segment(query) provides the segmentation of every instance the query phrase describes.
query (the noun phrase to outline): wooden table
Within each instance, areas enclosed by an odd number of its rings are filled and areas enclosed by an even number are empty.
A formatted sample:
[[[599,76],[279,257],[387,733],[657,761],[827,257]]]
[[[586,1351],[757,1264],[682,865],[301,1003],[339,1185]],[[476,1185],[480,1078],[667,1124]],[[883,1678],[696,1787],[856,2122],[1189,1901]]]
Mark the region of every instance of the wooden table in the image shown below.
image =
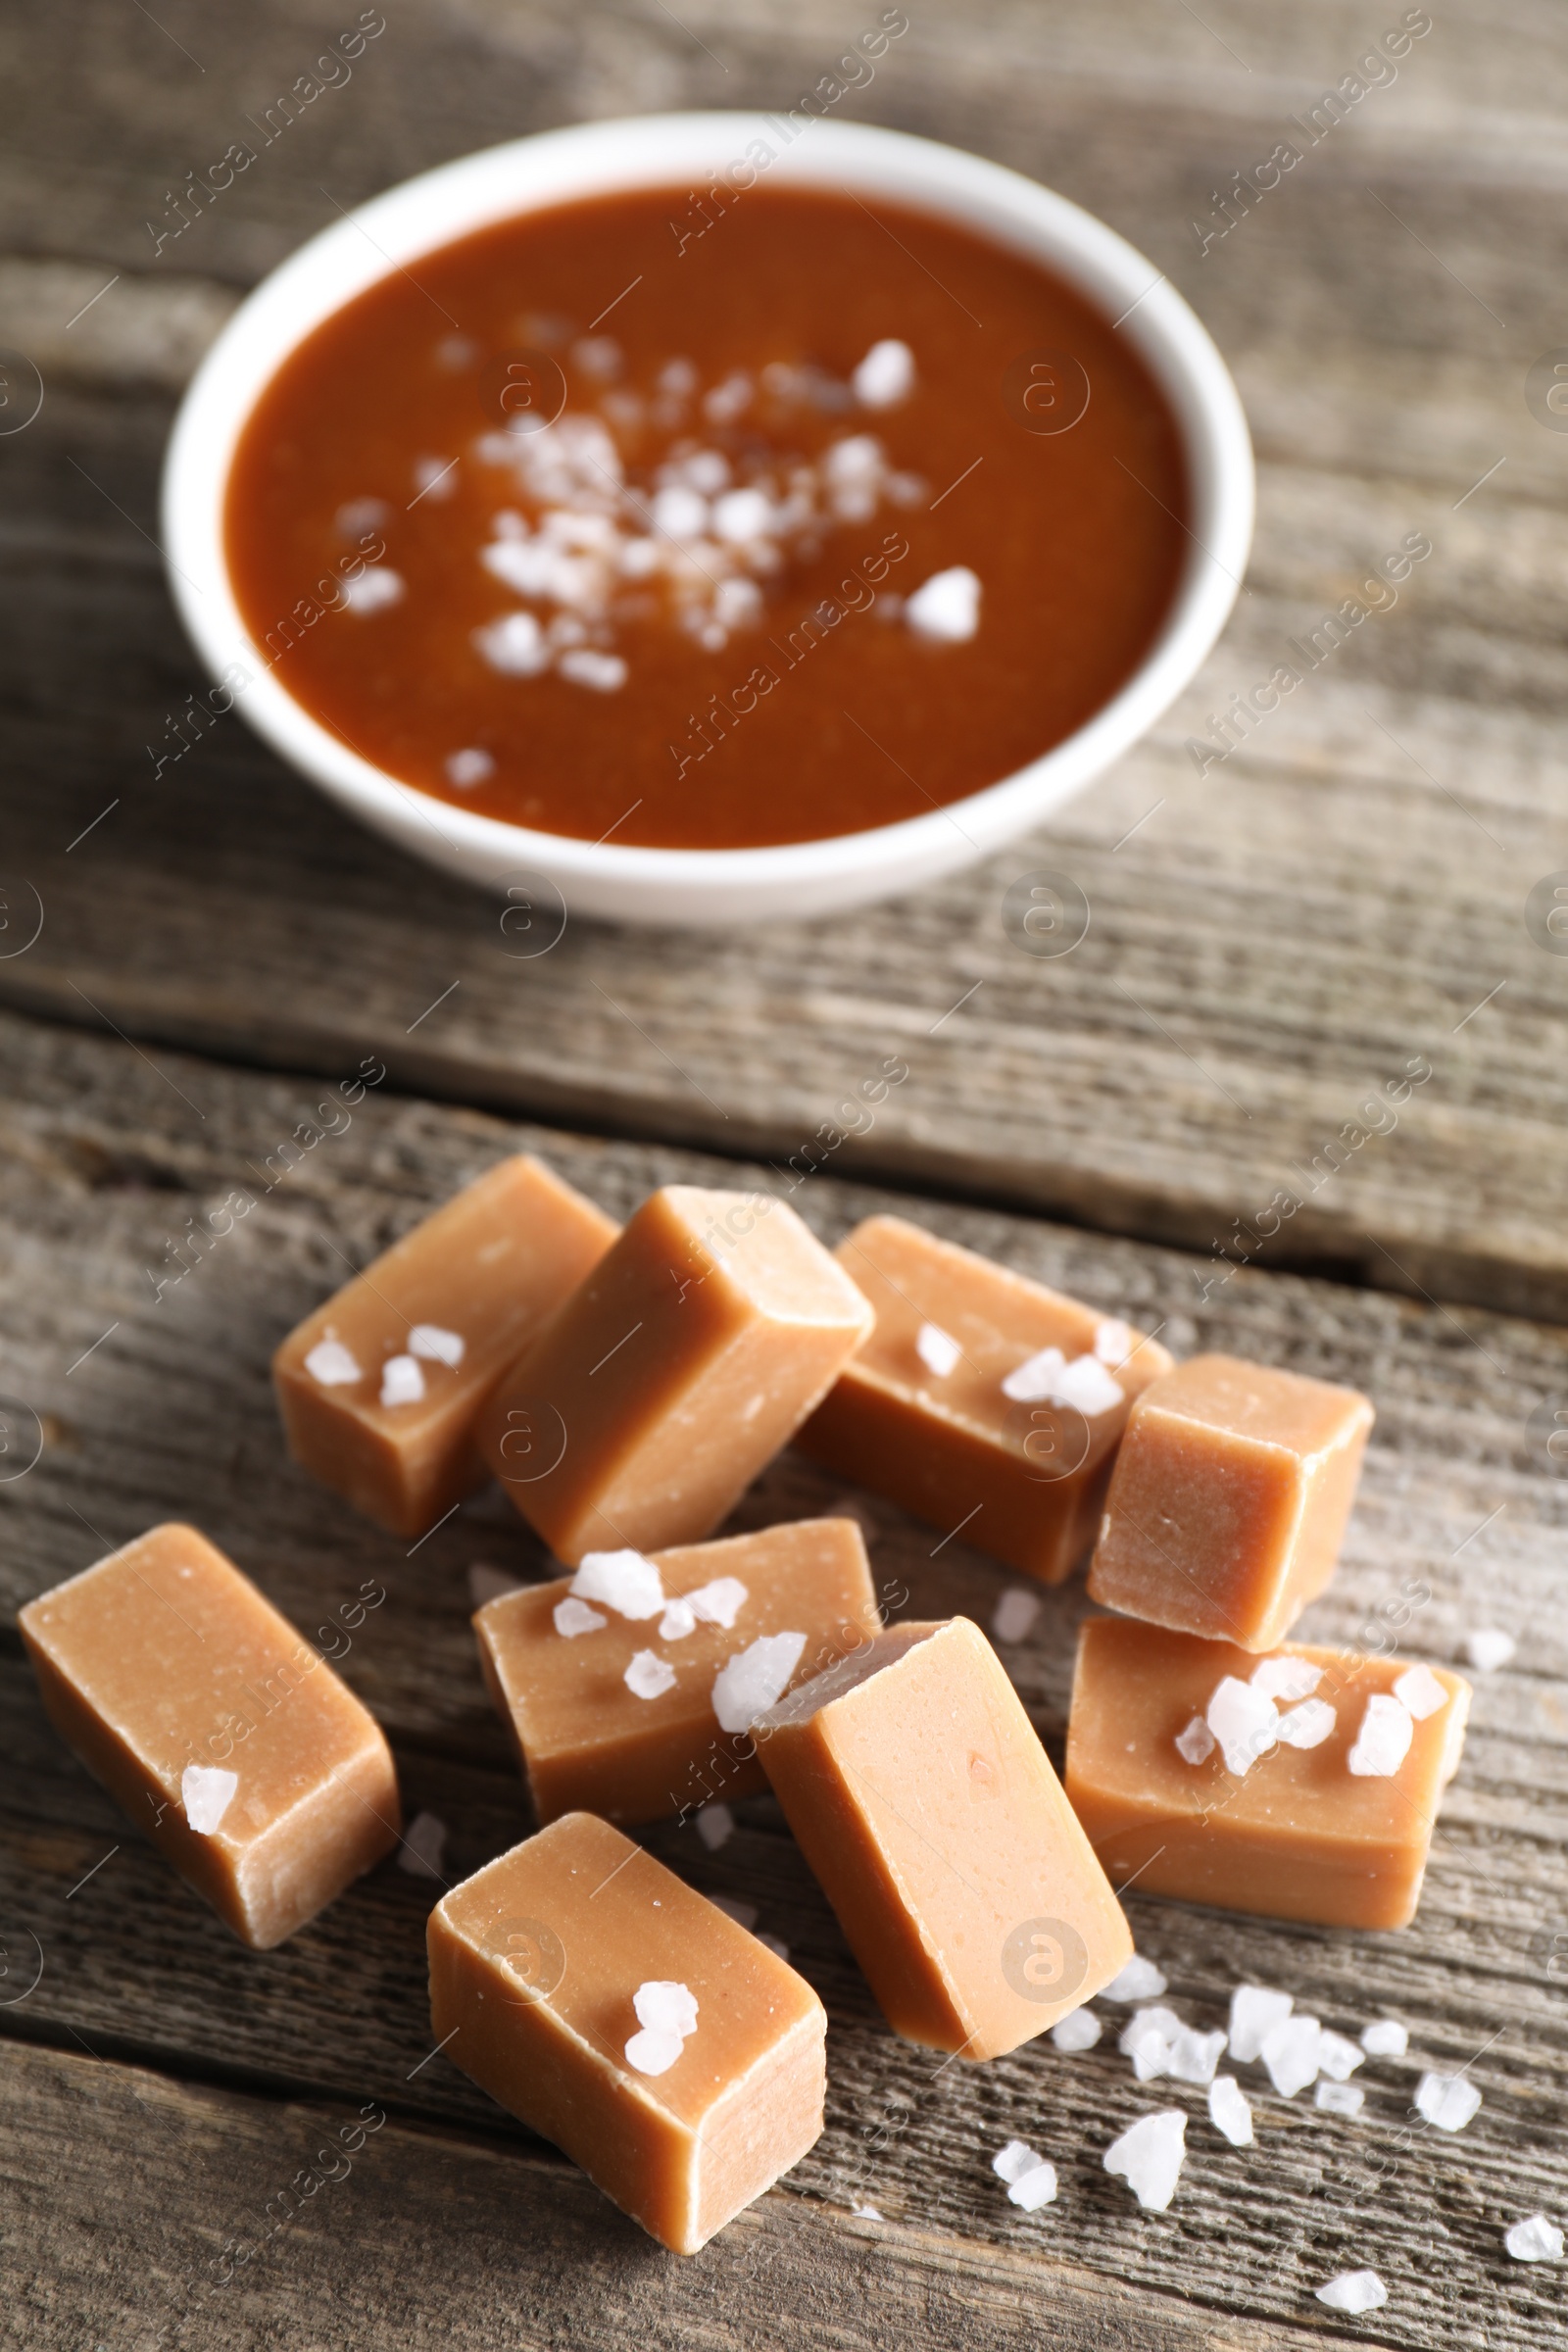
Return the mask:
[[[1239,376],[1261,462],[1259,538],[1238,612],[1200,679],[1147,743],[1046,833],[935,892],[841,920],[729,937],[662,937],[573,921],[552,955],[511,960],[490,905],[361,834],[228,719],[154,773],[198,675],[167,603],[155,545],[157,462],[180,383],[243,289],[336,210],[464,149],[577,118],[685,105],[789,105],[858,24],[818,1],[386,1],[386,32],[219,203],[157,248],[171,188],[222,154],[352,13],[79,0],[64,11],[9,10],[0,337],[42,370],[42,413],[0,442],[7,799],[0,945],[1,1390],[41,1416],[42,1458],[0,1484],[5,1599],[0,1998],[6,2098],[3,2330],[27,2347],[527,2345],[1257,2347],[1313,2340],[1534,2348],[1562,2332],[1563,2273],[1505,2259],[1502,2228],[1537,2209],[1568,2220],[1568,1661],[1561,1478],[1542,1425],[1568,1391],[1568,969],[1525,903],[1568,858],[1560,762],[1568,443],[1526,376],[1562,340],[1564,22],[1551,7],[1458,0],[1316,145],[1290,122],[1352,69],[1381,21],[1235,0],[922,6],[847,114],[955,140],[1052,182],[1130,234],[1200,309]],[[698,1886],[754,1902],[829,2006],[828,2132],[790,2179],[692,2262],[664,2255],[430,2050],[421,1937],[430,1886],[387,1866],[276,1954],[246,1955],[152,1855],[45,1726],[9,1619],[17,1604],[162,1516],[192,1517],[305,1626],[370,1577],[386,1588],[343,1668],[390,1732],[409,1802],[440,1814],[461,1876],[527,1831],[527,1804],[482,1692],[466,1620],[471,1564],[533,1574],[541,1556],[514,1521],[467,1510],[411,1556],[292,1471],[269,1401],[268,1353],[296,1316],[461,1181],[523,1142],[616,1212],[671,1176],[768,1185],[888,1054],[909,1066],[868,1134],[834,1145],[796,1200],[826,1237],[882,1202],[1195,1347],[1221,1346],[1367,1387],[1380,1416],[1344,1568],[1302,1631],[1449,1660],[1478,1624],[1519,1637],[1513,1667],[1484,1678],[1416,1926],[1395,1937],[1316,1932],[1128,1897],[1137,1936],[1195,2023],[1218,2024],[1237,1981],[1273,1983],[1343,2031],[1389,2010],[1412,2029],[1408,2060],[1368,2064],[1361,2121],[1260,2094],[1256,2147],[1234,2153],[1201,2121],[1201,2093],[1157,2086],[1194,2113],[1187,2171],[1168,2214],[1141,2215],[1100,2156],[1151,2097],[1113,2046],[947,2069],[888,2034],[770,1801],[754,1801],[721,1853],[668,1829],[648,1842]],[[1412,530],[1434,553],[1268,722],[1200,775],[1187,743]],[[875,1573],[921,1613],[989,1613],[1008,1578],[871,1500]],[[1058,961],[1018,955],[998,919],[1004,887],[1041,865],[1071,872],[1094,907],[1088,938]],[[1007,1664],[1058,1761],[1081,1588],[1054,1594]],[[1056,2161],[1060,2201],[1031,2218],[1006,2204],[988,2160],[1014,2133]],[[1466,2066],[1486,2104],[1457,2138],[1411,2122],[1416,2073]],[[386,2117],[346,2179],[287,2209],[322,2133],[367,2107]],[[261,1204],[192,1274],[154,1298],[179,1237],[239,1184]],[[787,1455],[745,1501],[741,1525],[822,1507],[843,1490]],[[388,1070],[343,1133],[303,1149],[319,1085],[372,1054]],[[1215,196],[1286,138],[1302,160],[1221,239]],[[1331,2273],[1367,2266],[1389,2282],[1383,2311],[1339,2323],[1311,2295]],[[1388,1133],[1357,1122],[1369,1093],[1416,1062],[1430,1068]],[[1301,1207],[1267,1248],[1249,1229],[1282,1187]]]

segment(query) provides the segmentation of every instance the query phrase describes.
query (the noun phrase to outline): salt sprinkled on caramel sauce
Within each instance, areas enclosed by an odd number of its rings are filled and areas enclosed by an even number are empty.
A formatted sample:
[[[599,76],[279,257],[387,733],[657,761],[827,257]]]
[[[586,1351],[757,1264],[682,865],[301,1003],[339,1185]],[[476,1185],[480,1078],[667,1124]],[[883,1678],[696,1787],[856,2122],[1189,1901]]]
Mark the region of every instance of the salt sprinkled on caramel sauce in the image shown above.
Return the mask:
[[[321,323],[284,362],[245,424],[230,473],[225,522],[230,574],[257,655],[320,724],[399,779],[483,814],[594,841],[708,849],[810,840],[921,815],[1010,774],[1087,721],[1137,668],[1164,621],[1188,557],[1186,459],[1170,408],[1127,337],[1060,278],[955,223],[836,192],[757,186],[690,252],[668,234],[685,192],[631,190],[504,220],[392,272]],[[1018,362],[1067,352],[1094,394],[1068,430],[1043,433],[1012,383]]]

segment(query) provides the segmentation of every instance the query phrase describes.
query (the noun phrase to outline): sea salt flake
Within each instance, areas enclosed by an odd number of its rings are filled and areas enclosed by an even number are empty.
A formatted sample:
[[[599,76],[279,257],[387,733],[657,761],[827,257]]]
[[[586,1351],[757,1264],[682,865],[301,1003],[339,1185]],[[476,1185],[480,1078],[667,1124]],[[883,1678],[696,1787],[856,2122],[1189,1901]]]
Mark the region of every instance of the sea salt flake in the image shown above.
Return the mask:
[[[624,1671],[623,1682],[633,1694],[646,1701],[659,1697],[674,1687],[677,1677],[669,1662],[648,1648],[635,1653]]]
[[[1130,2003],[1153,1998],[1167,1988],[1167,1979],[1152,1961],[1135,1953],[1109,1984],[1103,1988],[1102,1997],[1120,2002]]]
[[[665,1642],[683,1640],[696,1630],[697,1618],[689,1600],[683,1597],[674,1597],[668,1600],[659,1626],[659,1637]]]
[[[1420,2077],[1414,2099],[1415,2108],[1427,2122],[1444,2131],[1453,2132],[1465,2129],[1483,2104],[1482,2095],[1464,2076],[1427,2072]]]
[[[1064,2054],[1078,2054],[1096,2046],[1102,2037],[1102,2027],[1100,2018],[1087,2007],[1082,2006],[1061,2017],[1051,2030],[1051,2038],[1055,2048]]]
[[[1169,2008],[1158,2005],[1138,2010],[1124,2028],[1118,2041],[1119,2052],[1132,2059],[1138,2081],[1155,2080],[1170,2071],[1170,2059],[1175,2041],[1184,2030],[1181,2020]]]
[[[992,2170],[1003,2181],[1011,2185],[1044,2161],[1035,2150],[1019,2139],[1011,2139],[992,2158]]]
[[[684,2045],[681,2037],[675,2034],[642,2029],[629,2037],[624,2046],[626,2062],[636,2071],[648,2077],[659,2077],[668,2071],[680,2057]]]
[[[537,617],[530,612],[512,612],[472,633],[472,643],[490,666],[505,675],[523,677],[538,675],[550,667],[553,656]]]
[[[348,610],[362,616],[367,616],[401,602],[406,592],[406,583],[402,575],[383,564],[368,566],[356,576],[342,578],[343,598]]]
[[[719,540],[732,545],[740,545],[765,537],[775,516],[772,504],[763,492],[754,487],[744,487],[727,491],[715,501],[712,511],[712,523]]]
[[[1087,1353],[1069,1361],[1058,1348],[1047,1348],[1024,1361],[1002,1381],[1002,1393],[1013,1401],[1048,1400],[1068,1405],[1091,1420],[1124,1401],[1124,1391],[1099,1359]]]
[[[1239,2063],[1251,2063],[1259,2057],[1264,2039],[1273,2029],[1291,2017],[1295,1999],[1288,1993],[1245,1983],[1233,1990],[1230,2010],[1229,2031],[1231,2055]]]
[[[961,1358],[961,1350],[956,1340],[935,1323],[926,1322],[921,1324],[915,1339],[915,1348],[922,1362],[936,1378],[946,1378],[955,1370]]]
[[[237,1790],[237,1774],[222,1768],[190,1764],[185,1767],[181,1779],[181,1800],[189,1827],[198,1834],[211,1835],[218,1830]]]
[[[467,1570],[467,1585],[471,1606],[476,1610],[504,1594],[523,1589],[517,1579],[485,1563],[472,1563]]]
[[[1293,2097],[1300,2089],[1312,2085],[1319,2073],[1320,2022],[1310,2016],[1293,2015],[1270,2029],[1263,2039],[1258,2053],[1276,2090],[1283,2097]]]
[[[708,1851],[717,1851],[725,1844],[733,1834],[736,1826],[732,1812],[726,1804],[715,1801],[701,1807],[695,1816],[698,1833]]]
[[[710,515],[710,504],[701,493],[686,483],[669,483],[656,493],[650,511],[652,523],[658,533],[678,542],[690,542],[703,538],[708,531]]]
[[[1220,2030],[1205,2034],[1185,2026],[1170,2042],[1165,2071],[1173,2079],[1200,2086],[1212,2083],[1219,2059],[1226,2047],[1227,2035]]]
[[[861,406],[875,410],[891,408],[906,400],[913,388],[915,373],[914,357],[908,346],[901,340],[887,338],[875,342],[851,374],[851,385]]]
[[[1443,1709],[1448,1702],[1448,1694],[1437,1677],[1423,1664],[1416,1664],[1401,1674],[1393,1687],[1393,1694],[1416,1721],[1421,1721]]]
[[[1325,1700],[1312,1698],[1289,1709],[1280,1716],[1277,1728],[1278,1741],[1299,1750],[1309,1750],[1321,1744],[1332,1735],[1337,1723],[1337,1710]]]
[[[492,756],[482,748],[471,747],[459,750],[448,756],[444,762],[444,770],[450,782],[460,789],[470,788],[486,780],[494,771],[496,763]]]
[[[602,1629],[608,1622],[608,1618],[584,1600],[569,1594],[556,1604],[552,1615],[557,1633],[566,1639],[572,1639]]]
[[[407,1826],[397,1857],[399,1867],[412,1877],[444,1882],[443,1864],[444,1850],[448,1833],[446,1824],[432,1812],[421,1810]]]
[[[670,2033],[684,2039],[696,2030],[699,2004],[685,1983],[669,1981],[645,1981],[633,1995],[633,2005],[639,2024],[650,2031]]]
[[[364,1376],[360,1366],[347,1347],[335,1339],[327,1338],[318,1343],[304,1358],[306,1371],[320,1385],[328,1387],[358,1383]]]
[[[387,503],[377,498],[368,497],[348,502],[338,509],[334,517],[334,527],[341,536],[352,539],[361,539],[392,520],[393,511]]]
[[[1514,1638],[1499,1629],[1482,1628],[1468,1633],[1465,1642],[1465,1653],[1468,1663],[1477,1671],[1487,1673],[1498,1670],[1509,1662],[1515,1654],[1517,1645]]]
[[[1400,1700],[1388,1694],[1376,1693],[1369,1697],[1357,1736],[1347,1759],[1348,1772],[1359,1777],[1393,1777],[1409,1750],[1413,1734],[1413,1719]]]
[[[992,1620],[992,1632],[997,1641],[1007,1643],[1021,1642],[1032,1630],[1040,1611],[1041,1601],[1038,1594],[1021,1587],[1013,1587],[1005,1591],[999,1598]]]
[[[1254,2136],[1250,2105],[1234,2076],[1218,2076],[1209,2085],[1208,2112],[1211,2123],[1234,2147],[1252,2145]]]
[[[730,1734],[748,1733],[756,1719],[780,1698],[798,1665],[808,1638],[804,1632],[791,1631],[762,1637],[728,1661],[715,1678],[712,1688],[712,1707],[722,1730]]]
[[[1505,2250],[1512,2259],[1526,2262],[1562,2260],[1564,2251],[1564,2232],[1543,2215],[1538,2214],[1510,2225],[1504,2236]]]
[[[1357,2043],[1330,2030],[1323,2030],[1319,2035],[1319,2064],[1321,2073],[1338,2082],[1345,2082],[1364,2063],[1365,2053]]]
[[[1375,2272],[1363,2271],[1340,2275],[1314,2289],[1316,2298],[1330,2308],[1347,2314],[1359,2315],[1381,2307],[1388,2300],[1387,2287]]]
[[[1196,1767],[1202,1764],[1213,1753],[1216,1743],[1212,1734],[1201,1717],[1194,1716],[1184,1730],[1174,1739],[1174,1745],[1185,1761]]]
[[[1396,2057],[1405,2055],[1408,2047],[1408,2030],[1398,2021],[1388,2017],[1370,2024],[1363,2029],[1360,2038],[1362,2048],[1369,2055],[1376,2057]]]
[[[1359,2115],[1364,2105],[1365,2093],[1363,2087],[1340,2081],[1320,2079],[1316,2085],[1314,2095],[1315,2106],[1319,2109],[1348,2118]]]
[[[416,1356],[426,1360],[437,1361],[450,1368],[456,1369],[461,1366],[466,1350],[466,1342],[462,1335],[439,1326],[421,1323],[414,1326],[409,1337],[409,1350]]]
[[[585,647],[561,654],[557,664],[560,674],[570,682],[601,693],[614,692],[623,686],[629,673],[626,662],[621,657]]]
[[[1186,2115],[1176,2110],[1163,2110],[1143,2117],[1115,2140],[1102,2159],[1105,2171],[1124,2179],[1144,2210],[1165,2211],[1171,2203],[1185,2157]]]
[[[853,2217],[881,2221],[883,2217],[878,2209],[867,2203],[853,2202],[850,2209]]]
[[[1136,1350],[1138,1339],[1131,1326],[1119,1318],[1106,1318],[1099,1324],[1096,1334],[1093,1352],[1100,1361],[1113,1371],[1121,1368]]]
[[[1276,1744],[1279,1717],[1274,1701],[1232,1675],[1222,1679],[1208,1702],[1205,1721],[1220,1745],[1226,1771],[1243,1778],[1254,1762]]]
[[[956,643],[971,641],[978,631],[981,583],[973,570],[960,564],[932,575],[908,597],[904,607],[904,619],[915,634],[933,643]]]
[[[1311,1696],[1322,1677],[1323,1669],[1302,1658],[1287,1655],[1265,1657],[1250,1677],[1250,1687],[1265,1696],[1276,1700],[1293,1701],[1302,1700]]]
[[[383,1364],[379,1402],[383,1407],[394,1407],[421,1401],[426,1394],[423,1372],[416,1357],[409,1353],[399,1353],[388,1358]]]
[[[1009,2202],[1027,2212],[1034,2212],[1054,2201],[1057,2193],[1057,2178],[1054,2167],[1049,2161],[1040,2160],[1009,2186],[1007,2192]]]
[[[643,1621],[661,1613],[666,1606],[660,1570],[654,1562],[634,1549],[627,1548],[612,1552],[586,1552],[573,1577],[570,1589],[572,1594],[584,1599],[602,1602],[632,1621]]]
[[[726,1576],[713,1580],[684,1596],[699,1622],[715,1624],[726,1630],[732,1629],[739,1613],[749,1598],[749,1589],[740,1579]]]

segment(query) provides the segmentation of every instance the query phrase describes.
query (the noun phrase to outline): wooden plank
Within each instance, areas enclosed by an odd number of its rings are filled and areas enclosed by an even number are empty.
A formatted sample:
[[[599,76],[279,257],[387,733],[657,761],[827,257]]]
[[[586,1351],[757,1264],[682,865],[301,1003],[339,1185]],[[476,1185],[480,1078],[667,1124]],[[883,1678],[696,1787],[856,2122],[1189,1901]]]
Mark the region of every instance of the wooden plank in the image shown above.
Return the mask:
[[[1342,2334],[1218,2318],[1197,2305],[1089,2276],[1039,2232],[1003,2246],[977,2246],[917,2218],[906,2224],[855,2222],[790,2190],[775,2191],[691,2260],[667,2255],[607,2205],[575,2169],[503,2145],[434,2136],[386,2120],[354,2097],[328,2106],[263,2103],[68,2054],[8,2051],[0,2068],[0,2102],[6,2115],[4,2257],[16,2315],[40,2352],[69,2352],[100,2336],[117,2344],[227,2346],[428,2345],[434,2331],[462,2352],[645,2344],[664,2352],[786,2343],[805,2352],[862,2352],[891,2340],[963,2352],[991,2352],[1044,2327],[1066,2352],[1262,2352],[1266,2344],[1345,2345]]]
[[[176,150],[202,156],[297,59],[299,19],[256,11],[242,42],[208,23],[171,25],[203,59],[202,76],[119,17],[47,70],[4,177],[17,252],[0,282],[49,365],[50,394],[36,425],[0,443],[9,517],[0,550],[20,610],[0,659],[14,783],[4,880],[21,909],[42,893],[42,936],[0,963],[0,997],[37,1011],[279,1066],[330,1071],[371,1042],[403,1084],[448,1099],[781,1160],[800,1151],[891,1054],[911,1074],[833,1163],[880,1180],[1051,1211],[1091,1226],[1349,1274],[1359,1282],[1568,1319],[1563,964],[1526,935],[1523,900],[1559,862],[1563,436],[1543,430],[1519,396],[1525,368],[1556,343],[1561,232],[1549,206],[1564,61],[1480,0],[1456,11],[1227,238],[1201,253],[1190,221],[1353,56],[1360,28],[1239,4],[1216,29],[1146,0],[1037,21],[1006,6],[922,16],[856,103],[861,116],[958,139],[1057,184],[1124,227],[1198,304],[1238,368],[1263,459],[1259,542],[1237,617],[1199,681],[1151,739],[1049,830],[937,891],[846,919],[721,937],[672,938],[573,921],[552,955],[513,961],[486,901],[423,871],[342,821],[228,720],[155,782],[151,755],[198,680],[153,575],[154,479],[172,386],[229,298],[339,203],[491,135],[649,102],[787,103],[844,34],[827,8],[692,18],[721,71],[650,0],[636,13],[407,10],[342,89],[151,263],[145,227]],[[1201,778],[1185,745],[1412,529],[1434,542],[1400,598]],[[1094,906],[1088,938],[1060,961],[1020,955],[1000,926],[1004,887],[1039,867],[1070,871]],[[1372,1141],[1360,1112],[1416,1056],[1433,1074]],[[122,278],[75,327],[62,322],[100,264]],[[87,141],[94,166],[62,189],[43,159]],[[1249,1238],[1281,1190],[1300,1203],[1273,1241]],[[158,77],[156,136],[132,98]]]
[[[1129,1895],[1136,1934],[1196,2024],[1220,2024],[1236,1981],[1278,1983],[1340,2031],[1388,2010],[1411,2025],[1410,2059],[1368,2066],[1368,2115],[1353,2124],[1259,2093],[1257,2149],[1233,2156],[1203,2122],[1200,2092],[1136,2083],[1112,2041],[1070,2061],[1044,2044],[986,2068],[942,2067],[888,2034],[769,1799],[748,1804],[734,1838],[710,1856],[690,1827],[654,1831],[649,1845],[701,1887],[753,1902],[825,1998],[831,2018],[829,2130],[789,2191],[836,2213],[873,2203],[895,2231],[890,2293],[928,2291],[904,2232],[989,2279],[1026,2250],[1152,2297],[1189,2295],[1223,2344],[1316,2318],[1309,2288],[1337,2270],[1370,2263],[1392,2286],[1372,2340],[1443,2348],[1473,2344],[1478,2300],[1493,2347],[1535,2345],[1548,2289],[1499,2252],[1507,2222],[1568,2205],[1568,2040],[1557,1992],[1568,1936],[1568,1641],[1555,1606],[1566,1500],[1524,1427],[1541,1398],[1568,1395],[1568,1333],[1245,1270],[1202,1298],[1190,1257],[1010,1216],[921,1203],[931,1226],[1111,1307],[1161,1322],[1173,1347],[1221,1346],[1367,1386],[1381,1414],[1344,1567],[1303,1630],[1350,1645],[1396,1637],[1415,1654],[1452,1660],[1469,1626],[1498,1622],[1523,1638],[1515,1668],[1481,1682],[1464,1767],[1446,1808],[1419,1920],[1402,1936],[1376,1937],[1246,1921]],[[267,1194],[266,1171],[324,1091],[0,1015],[2,1388],[32,1403],[49,1433],[38,1466],[0,1488],[0,1567],[11,1606],[160,1515],[190,1514],[309,1630],[370,1578],[388,1594],[356,1634],[342,1670],[389,1727],[408,1797],[449,1823],[452,1868],[465,1873],[526,1830],[527,1811],[482,1693],[466,1625],[466,1568],[477,1556],[526,1576],[542,1559],[481,1504],[415,1551],[363,1525],[285,1464],[265,1382],[269,1350],[299,1310],[500,1151],[527,1144],[619,1213],[654,1181],[726,1173],[676,1150],[553,1135],[373,1091]],[[11,1950],[44,1948],[38,1988],[0,2016],[12,2035],[239,2087],[339,2102],[372,2096],[396,2114],[527,2147],[428,2043],[421,1925],[431,1889],[388,1864],[278,1954],[245,1955],[52,1741],[13,1648],[0,1700],[0,1919]],[[864,1497],[886,1598],[916,1613],[991,1613],[1007,1576]],[[1135,2114],[1172,2102],[1192,2115],[1192,2158],[1170,2214],[1141,2218],[1100,2168],[1101,2152]],[[1032,1716],[1059,1760],[1081,1587],[1047,1593],[1030,1638],[1004,1654]],[[1406,2128],[1416,2072],[1468,2064],[1487,2103],[1461,2139]],[[1014,2133],[1051,2154],[1064,2180],[1059,2206],[1028,2222],[1004,2202],[987,2159]],[[258,1203],[156,1304],[146,1269],[242,1186]],[[746,1498],[740,1525],[835,1503],[844,1490],[789,1455]],[[793,1197],[829,1239],[888,1196],[823,1177]],[[799,2259],[833,2311],[828,2239]],[[946,2342],[940,2305],[912,2338]]]

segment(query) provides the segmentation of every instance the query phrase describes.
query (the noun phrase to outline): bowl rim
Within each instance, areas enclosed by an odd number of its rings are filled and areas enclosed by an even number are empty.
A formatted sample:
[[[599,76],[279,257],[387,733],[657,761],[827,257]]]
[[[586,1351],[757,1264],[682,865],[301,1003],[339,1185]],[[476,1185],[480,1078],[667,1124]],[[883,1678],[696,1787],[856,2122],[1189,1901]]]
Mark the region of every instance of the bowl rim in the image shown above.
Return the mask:
[[[327,318],[396,270],[494,222],[602,192],[669,186],[740,164],[748,143],[777,141],[787,115],[708,111],[602,120],[521,137],[455,159],[387,189],[322,228],[258,283],[217,336],[187,388],[169,444],[162,490],[162,539],[172,593],[190,636],[219,685],[244,671],[233,697],[250,723],[285,760],[366,821],[444,863],[497,879],[532,869],[563,883],[658,886],[718,894],[747,884],[786,887],[831,882],[871,887],[970,861],[1039,821],[1144,736],[1196,672],[1220,633],[1240,588],[1252,531],[1255,475],[1240,396],[1208,332],[1163,272],[1102,220],[1023,173],[939,142],[878,126],[809,118],[765,170],[775,184],[859,188],[959,223],[1047,265],[1125,326],[1176,414],[1191,475],[1190,556],[1158,635],[1121,687],[1075,731],[1007,776],[930,811],[862,831],[749,848],[671,849],[553,834],[461,808],[368,761],[312,714],[273,675],[238,610],[223,548],[223,511],[234,449],[259,398],[295,350]],[[421,821],[441,846],[418,840]]]

